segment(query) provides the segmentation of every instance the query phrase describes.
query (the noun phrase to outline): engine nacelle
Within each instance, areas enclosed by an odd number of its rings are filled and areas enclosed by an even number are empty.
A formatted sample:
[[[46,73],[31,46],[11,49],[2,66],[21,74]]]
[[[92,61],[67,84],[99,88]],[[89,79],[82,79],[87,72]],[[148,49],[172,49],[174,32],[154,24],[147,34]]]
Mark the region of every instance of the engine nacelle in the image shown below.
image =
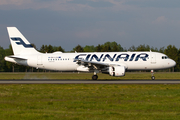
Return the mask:
[[[113,67],[109,67],[109,75],[112,76],[125,76],[125,67],[123,66],[111,66]]]

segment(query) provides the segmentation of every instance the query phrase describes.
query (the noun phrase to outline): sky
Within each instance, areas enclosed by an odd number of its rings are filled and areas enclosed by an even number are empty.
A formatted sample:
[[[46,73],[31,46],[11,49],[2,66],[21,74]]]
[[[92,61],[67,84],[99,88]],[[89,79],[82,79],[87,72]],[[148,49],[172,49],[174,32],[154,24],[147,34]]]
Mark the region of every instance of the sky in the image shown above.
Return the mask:
[[[83,47],[87,45],[92,45],[96,46],[99,44],[103,44],[106,42],[116,42],[124,48],[129,49],[132,45],[137,46],[145,44],[155,48],[167,47],[169,45],[175,45],[179,50],[180,46],[180,1],[178,0],[109,0],[0,0],[0,46],[4,48],[9,48],[10,43],[6,27],[17,27],[21,32],[28,40],[31,43],[35,44],[38,49],[43,45],[61,46],[66,51],[70,51],[79,44]]]

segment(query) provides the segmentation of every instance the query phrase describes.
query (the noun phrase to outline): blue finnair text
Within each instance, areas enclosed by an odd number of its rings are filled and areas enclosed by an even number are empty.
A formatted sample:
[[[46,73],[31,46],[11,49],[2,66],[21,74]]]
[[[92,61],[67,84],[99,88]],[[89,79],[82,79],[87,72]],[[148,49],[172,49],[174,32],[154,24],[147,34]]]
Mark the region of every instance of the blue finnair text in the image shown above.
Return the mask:
[[[144,61],[148,61],[147,60],[149,57],[149,55],[145,53],[141,53],[136,55],[135,53],[130,55],[126,53],[122,53],[124,54],[118,54],[120,55],[116,54],[112,55],[112,56],[108,54],[101,54],[99,57],[95,54],[80,54],[75,57],[74,62],[79,59],[85,58],[83,59],[87,61],[92,61],[94,60],[99,62],[101,61],[103,62],[108,59],[110,61],[117,61],[121,60],[128,61],[139,61],[140,59]]]

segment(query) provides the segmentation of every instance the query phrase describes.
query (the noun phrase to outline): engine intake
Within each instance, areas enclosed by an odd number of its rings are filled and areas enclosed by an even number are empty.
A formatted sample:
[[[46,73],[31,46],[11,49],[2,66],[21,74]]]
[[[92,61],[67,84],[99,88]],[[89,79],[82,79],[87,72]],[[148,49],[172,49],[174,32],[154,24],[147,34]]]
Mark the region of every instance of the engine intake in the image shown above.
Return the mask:
[[[123,66],[111,66],[113,67],[109,67],[109,75],[112,76],[125,76],[125,67]]]

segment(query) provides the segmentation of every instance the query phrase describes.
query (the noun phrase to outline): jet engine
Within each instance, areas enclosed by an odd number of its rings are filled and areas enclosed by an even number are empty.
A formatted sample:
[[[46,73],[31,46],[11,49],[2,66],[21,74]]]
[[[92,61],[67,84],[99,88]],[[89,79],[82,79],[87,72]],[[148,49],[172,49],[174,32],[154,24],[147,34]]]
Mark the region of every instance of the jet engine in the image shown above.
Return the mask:
[[[109,75],[112,76],[125,76],[125,67],[123,66],[111,66],[113,67],[109,67]]]

